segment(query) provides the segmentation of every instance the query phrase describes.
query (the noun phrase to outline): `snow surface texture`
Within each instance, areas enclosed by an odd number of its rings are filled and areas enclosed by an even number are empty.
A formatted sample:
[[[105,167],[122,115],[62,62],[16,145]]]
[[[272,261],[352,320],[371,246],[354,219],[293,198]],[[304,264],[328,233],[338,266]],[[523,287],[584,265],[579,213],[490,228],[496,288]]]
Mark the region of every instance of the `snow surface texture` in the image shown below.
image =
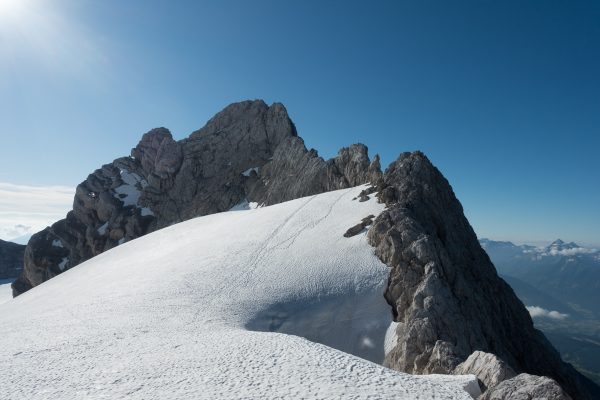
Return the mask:
[[[103,253],[0,306],[0,335],[3,344],[0,359],[1,398],[14,399],[97,399],[335,398],[470,399],[463,387],[476,385],[474,376],[416,376],[400,373],[341,351],[337,348],[378,361],[383,358],[383,341],[392,316],[382,296],[389,269],[374,256],[364,233],[345,239],[342,233],[368,215],[380,213],[383,206],[372,200],[365,202],[352,201],[364,187],[360,187],[304,198],[269,207],[211,215],[171,226]],[[319,344],[296,335],[301,335],[325,344]]]
[[[5,280],[0,280],[0,304],[2,304],[10,300],[12,300],[12,293],[11,284],[13,280],[14,279],[9,279]],[[0,391],[0,399],[2,395]]]

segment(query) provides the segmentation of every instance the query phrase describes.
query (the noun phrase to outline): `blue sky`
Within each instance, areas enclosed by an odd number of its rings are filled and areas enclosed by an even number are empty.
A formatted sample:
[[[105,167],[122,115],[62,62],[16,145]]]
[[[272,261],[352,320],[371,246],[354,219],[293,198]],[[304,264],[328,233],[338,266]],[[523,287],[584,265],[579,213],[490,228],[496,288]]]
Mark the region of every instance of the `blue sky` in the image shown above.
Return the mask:
[[[185,137],[230,102],[251,98],[283,102],[308,146],[331,158],[344,145],[362,141],[387,164],[401,152],[419,149],[425,152],[449,179],[478,235],[518,241],[540,241],[561,238],[600,246],[600,3],[591,1],[400,1],[378,2],[318,1],[287,2],[275,1],[49,0],[0,0],[0,119],[2,126],[0,153],[0,182],[18,185],[73,187],[99,166],[129,152],[144,132],[156,126],[169,127],[177,139]],[[19,212],[28,213],[27,202],[19,203]]]

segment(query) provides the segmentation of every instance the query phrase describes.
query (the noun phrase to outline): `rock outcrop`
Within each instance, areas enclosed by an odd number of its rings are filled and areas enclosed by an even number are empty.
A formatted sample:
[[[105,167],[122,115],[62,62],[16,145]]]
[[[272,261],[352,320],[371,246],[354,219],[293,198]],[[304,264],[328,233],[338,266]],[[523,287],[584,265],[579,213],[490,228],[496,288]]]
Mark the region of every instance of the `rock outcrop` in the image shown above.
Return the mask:
[[[456,367],[453,373],[457,375],[466,375],[470,374],[474,375],[478,378],[482,391],[495,387],[504,380],[510,379],[516,376],[514,370],[503,361],[493,354],[480,351],[475,351],[463,362]]]
[[[229,210],[238,204],[248,202],[269,205],[304,196],[354,186],[379,179],[382,175],[378,155],[370,162],[366,145],[357,144],[340,150],[338,156],[327,161],[318,156],[316,150],[307,150],[284,106],[278,103],[269,106],[260,100],[231,104],[209,120],[205,126],[181,141],[175,141],[167,128],[156,128],[144,134],[140,142],[131,152],[131,156],[117,159],[90,174],[77,188],[73,206],[67,217],[33,236],[27,246],[23,272],[13,286],[13,294],[17,295],[107,250],[160,228],[195,217]]]
[[[511,379],[506,380],[502,382],[497,386],[485,392],[479,399],[482,400],[571,400],[571,397],[563,391],[561,387],[552,379],[545,377],[536,376],[523,373]]]
[[[2,240],[0,240],[0,279],[8,279],[15,278],[22,272],[25,247],[26,246]]]
[[[398,344],[386,355],[385,364],[394,369],[416,374],[451,373],[476,350],[495,354],[518,373],[524,372],[553,378],[573,397],[579,399],[596,399],[598,388],[562,360],[540,331],[534,328],[528,312],[509,286],[500,278],[464,215],[462,207],[448,182],[421,152],[404,153],[387,168],[378,186],[378,197],[387,204],[387,209],[377,217],[368,233],[368,238],[381,260],[392,268],[384,297],[392,307],[394,318],[398,323],[396,331]]]

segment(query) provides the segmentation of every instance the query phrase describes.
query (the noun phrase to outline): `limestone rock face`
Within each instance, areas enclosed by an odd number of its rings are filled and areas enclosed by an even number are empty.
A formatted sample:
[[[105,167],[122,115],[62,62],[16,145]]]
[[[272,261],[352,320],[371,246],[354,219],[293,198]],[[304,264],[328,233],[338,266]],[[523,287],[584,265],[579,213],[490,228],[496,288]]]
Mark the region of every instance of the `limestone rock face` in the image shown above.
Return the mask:
[[[509,286],[500,278],[464,215],[462,207],[447,181],[421,152],[403,154],[387,168],[378,186],[378,197],[387,204],[387,209],[378,216],[368,233],[368,238],[381,260],[392,268],[385,295],[397,322],[397,345],[386,355],[385,364],[394,369],[416,374],[439,373],[450,373],[476,350],[493,353],[508,364],[514,371],[552,377],[576,399],[591,399],[597,387],[561,360],[559,355],[540,332],[534,328],[528,312]]]
[[[172,177],[176,174],[180,167],[182,162],[182,149],[178,142],[175,141],[169,131],[165,128],[156,128],[144,134],[140,142],[131,152],[132,157],[138,159],[144,171],[146,176],[156,175],[156,179],[167,179]]]
[[[559,385],[552,379],[545,377],[536,376],[523,373],[511,379],[505,380],[497,386],[485,392],[480,398],[482,400],[571,400],[571,397],[563,391]]]
[[[17,277],[22,272],[25,247],[26,246],[2,240],[0,240],[0,279],[8,279]]]
[[[479,380],[483,391],[496,386],[501,382],[516,376],[514,370],[503,361],[493,354],[479,351],[475,351],[463,362],[454,369],[454,374],[461,375],[474,374]]]
[[[85,181],[77,186],[74,199],[73,210],[68,213],[66,218],[33,235],[28,244],[25,252],[24,271],[13,285],[13,294],[17,295],[45,281],[82,262],[124,242],[138,237],[146,233],[150,224],[154,218],[151,211],[138,205],[138,200],[147,182],[139,161],[127,157],[115,160],[90,174]]]
[[[140,201],[154,211],[156,218],[151,229],[155,229],[198,216],[225,211],[245,199],[245,183],[249,178],[243,174],[254,168],[258,169],[268,163],[280,143],[286,139],[297,137],[296,130],[283,105],[276,103],[269,107],[262,101],[246,101],[230,105],[210,119],[205,126],[177,144],[178,150],[172,145],[170,160],[181,160],[180,166],[171,169],[178,171],[173,178],[152,177]],[[177,151],[181,151],[181,158],[176,157]]]
[[[322,192],[352,187],[362,183],[371,182],[377,177],[377,172],[370,172],[371,164],[367,154],[368,148],[360,143],[340,150],[335,158],[326,161],[318,155],[315,149],[307,150],[302,139],[298,137],[288,137],[276,149],[271,160],[260,169],[260,176],[252,177],[246,184],[249,200],[265,205],[270,205],[305,196]]]
[[[278,103],[269,106],[261,100],[232,103],[209,120],[205,126],[181,141],[175,141],[167,128],[156,128],[146,133],[128,157],[119,158],[92,173],[77,187],[72,211],[62,220],[33,236],[28,245],[24,263],[24,271],[13,285],[13,294],[17,295],[88,259],[129,240],[134,239],[154,230],[195,217],[225,211],[244,201],[250,201],[268,205],[330,190],[345,188],[368,182],[381,176],[378,156],[371,163],[365,145],[355,145],[342,149],[334,159],[325,161],[313,150],[307,150],[284,106]]]

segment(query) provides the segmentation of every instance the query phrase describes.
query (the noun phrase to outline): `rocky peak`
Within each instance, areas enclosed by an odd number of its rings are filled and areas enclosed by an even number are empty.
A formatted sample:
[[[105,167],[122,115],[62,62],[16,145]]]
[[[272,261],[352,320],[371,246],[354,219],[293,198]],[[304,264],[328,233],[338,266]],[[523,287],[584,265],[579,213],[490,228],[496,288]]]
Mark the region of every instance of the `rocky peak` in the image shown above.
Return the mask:
[[[229,210],[236,205],[248,201],[268,205],[304,196],[362,184],[381,176],[378,157],[371,164],[365,145],[355,145],[342,149],[336,158],[325,161],[313,150],[307,150],[284,106],[278,102],[269,106],[261,99],[230,104],[208,121],[206,125],[181,141],[175,141],[167,128],[156,128],[146,132],[129,157],[119,158],[93,172],[77,187],[73,208],[66,218],[32,237],[28,245],[24,263],[24,271],[13,287],[15,296],[86,260],[120,244],[160,228],[195,217]]]
[[[478,242],[449,183],[421,152],[403,154],[387,168],[378,187],[379,198],[387,204],[387,209],[378,216],[367,236],[381,260],[392,268],[385,297],[393,309],[394,317],[398,324],[396,331],[398,344],[386,355],[385,364],[395,369],[411,373],[450,373],[476,350],[493,353],[517,373],[526,372],[532,374],[553,377],[573,398],[590,399],[597,388],[563,361],[542,334],[536,330],[527,311],[511,289],[497,274],[489,258]]]
[[[550,245],[546,247],[546,250],[549,251],[553,250],[558,251],[568,250],[573,249],[581,247],[580,246],[573,242],[566,243],[562,240],[560,239],[556,239],[558,240],[553,241]]]
[[[160,179],[167,179],[177,173],[182,163],[182,153],[181,146],[173,138],[169,130],[165,128],[156,128],[144,134],[137,146],[131,152],[132,157],[139,160],[144,171],[147,176],[154,174]]]
[[[286,108],[280,103],[274,103],[270,107],[262,100],[249,100],[231,104],[211,118],[204,127],[192,133],[189,139],[194,140],[212,136],[231,136],[235,139],[240,136],[250,136],[245,139],[251,142],[265,142],[272,150],[284,139],[289,136],[297,136],[295,127],[288,115]]]
[[[381,175],[381,171],[375,167],[379,164],[372,164],[368,156],[368,150],[365,145],[357,144],[340,149],[337,156],[329,160],[325,160],[319,156],[317,151],[313,149],[308,150],[300,137],[288,137],[276,149],[271,160],[260,169],[260,177],[251,178],[246,183],[247,191],[249,200],[264,205],[270,205],[313,194],[339,189],[351,187],[368,182],[375,182]]]

